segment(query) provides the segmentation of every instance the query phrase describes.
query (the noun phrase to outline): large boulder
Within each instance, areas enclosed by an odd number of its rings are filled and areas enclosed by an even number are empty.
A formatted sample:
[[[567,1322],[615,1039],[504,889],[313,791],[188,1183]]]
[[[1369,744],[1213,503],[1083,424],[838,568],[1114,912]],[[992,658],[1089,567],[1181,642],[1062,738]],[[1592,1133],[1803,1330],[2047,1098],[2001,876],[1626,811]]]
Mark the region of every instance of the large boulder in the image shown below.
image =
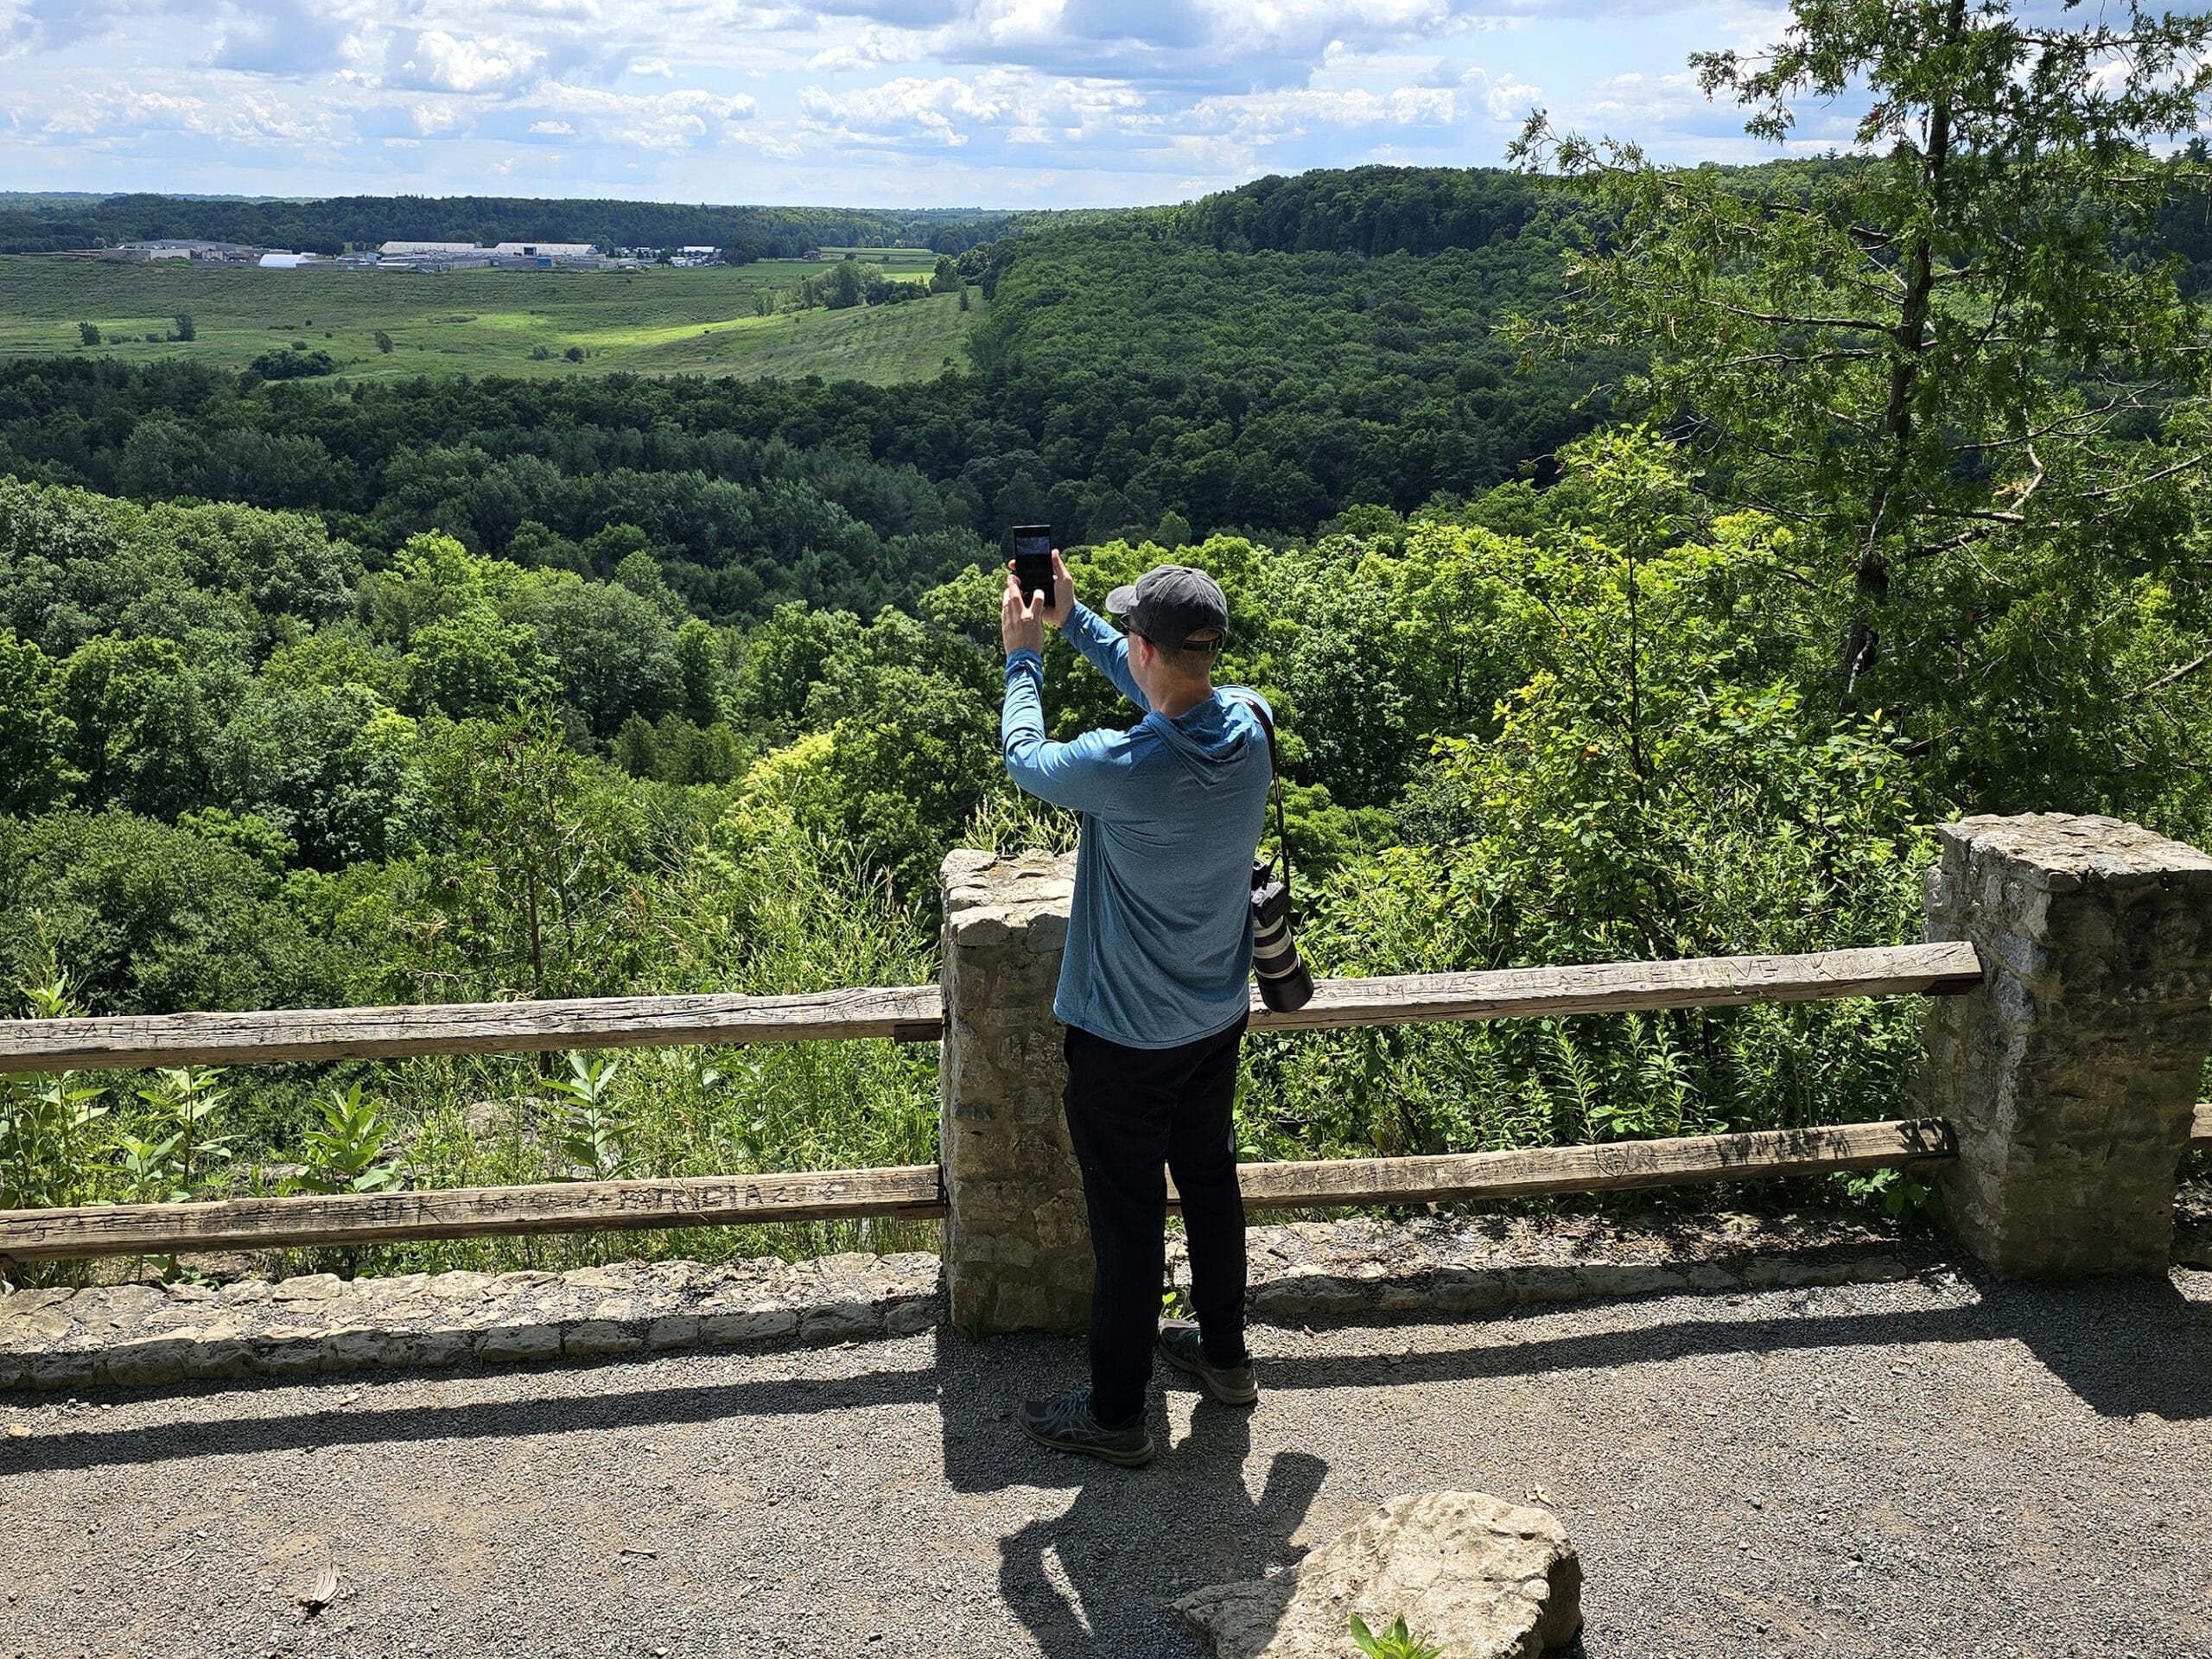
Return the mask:
[[[1574,1548],[1554,1514],[1473,1492],[1443,1492],[1395,1498],[1274,1577],[1206,1587],[1174,1604],[1192,1628],[1211,1641],[1217,1659],[1361,1659],[1349,1632],[1354,1612],[1378,1632],[1402,1615],[1409,1630],[1452,1659],[1529,1659],[1572,1642],[1580,1630],[1581,1567]]]

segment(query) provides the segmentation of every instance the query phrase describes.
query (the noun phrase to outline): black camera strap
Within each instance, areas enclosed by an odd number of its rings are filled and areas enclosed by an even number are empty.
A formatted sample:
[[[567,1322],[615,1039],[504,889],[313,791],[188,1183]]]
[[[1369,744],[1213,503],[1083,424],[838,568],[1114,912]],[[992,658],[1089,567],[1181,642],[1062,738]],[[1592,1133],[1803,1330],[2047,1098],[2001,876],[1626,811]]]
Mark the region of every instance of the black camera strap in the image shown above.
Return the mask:
[[[1271,791],[1277,823],[1279,849],[1284,887],[1287,893],[1292,887],[1292,870],[1285,818],[1283,778],[1275,730],[1268,709],[1256,695],[1239,690],[1228,691],[1230,696],[1250,708],[1261,723],[1267,740],[1272,774]]]

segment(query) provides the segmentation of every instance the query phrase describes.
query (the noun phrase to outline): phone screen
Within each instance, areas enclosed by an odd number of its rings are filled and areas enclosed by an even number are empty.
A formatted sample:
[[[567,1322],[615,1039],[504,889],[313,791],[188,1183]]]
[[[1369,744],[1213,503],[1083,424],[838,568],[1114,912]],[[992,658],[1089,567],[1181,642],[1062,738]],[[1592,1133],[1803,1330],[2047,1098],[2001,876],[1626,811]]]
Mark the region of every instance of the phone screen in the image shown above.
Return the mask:
[[[1021,592],[1027,596],[1042,594],[1046,610],[1052,607],[1054,590],[1054,575],[1052,560],[1052,531],[1047,525],[1016,525],[1012,531],[1014,570]]]

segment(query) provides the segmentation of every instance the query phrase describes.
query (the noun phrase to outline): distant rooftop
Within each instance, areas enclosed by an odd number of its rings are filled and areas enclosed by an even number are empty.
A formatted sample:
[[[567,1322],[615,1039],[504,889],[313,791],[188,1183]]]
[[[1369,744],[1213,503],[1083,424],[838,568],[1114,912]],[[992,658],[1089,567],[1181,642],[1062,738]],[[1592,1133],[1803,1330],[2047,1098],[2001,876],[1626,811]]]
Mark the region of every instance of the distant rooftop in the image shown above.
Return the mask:
[[[479,245],[472,242],[392,240],[380,244],[379,253],[386,257],[404,257],[423,255],[467,253],[479,251]]]

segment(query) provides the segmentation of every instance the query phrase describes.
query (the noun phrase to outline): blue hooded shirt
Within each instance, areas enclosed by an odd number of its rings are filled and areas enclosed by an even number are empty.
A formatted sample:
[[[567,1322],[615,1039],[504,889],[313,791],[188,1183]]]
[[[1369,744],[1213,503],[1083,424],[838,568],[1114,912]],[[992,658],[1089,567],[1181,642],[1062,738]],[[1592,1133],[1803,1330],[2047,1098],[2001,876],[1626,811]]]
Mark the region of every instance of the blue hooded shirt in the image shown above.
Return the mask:
[[[1018,650],[1007,658],[1001,746],[1011,779],[1025,792],[1081,814],[1082,824],[1070,926],[1053,1007],[1061,1021],[1125,1046],[1160,1050],[1224,1032],[1248,1012],[1252,950],[1249,869],[1262,830],[1273,776],[1265,728],[1251,705],[1224,688],[1174,720],[1154,712],[1128,670],[1127,641],[1104,620],[1077,603],[1062,632],[1146,716],[1130,730],[1095,729],[1065,744],[1046,740],[1042,705],[1043,661],[1035,651]]]

